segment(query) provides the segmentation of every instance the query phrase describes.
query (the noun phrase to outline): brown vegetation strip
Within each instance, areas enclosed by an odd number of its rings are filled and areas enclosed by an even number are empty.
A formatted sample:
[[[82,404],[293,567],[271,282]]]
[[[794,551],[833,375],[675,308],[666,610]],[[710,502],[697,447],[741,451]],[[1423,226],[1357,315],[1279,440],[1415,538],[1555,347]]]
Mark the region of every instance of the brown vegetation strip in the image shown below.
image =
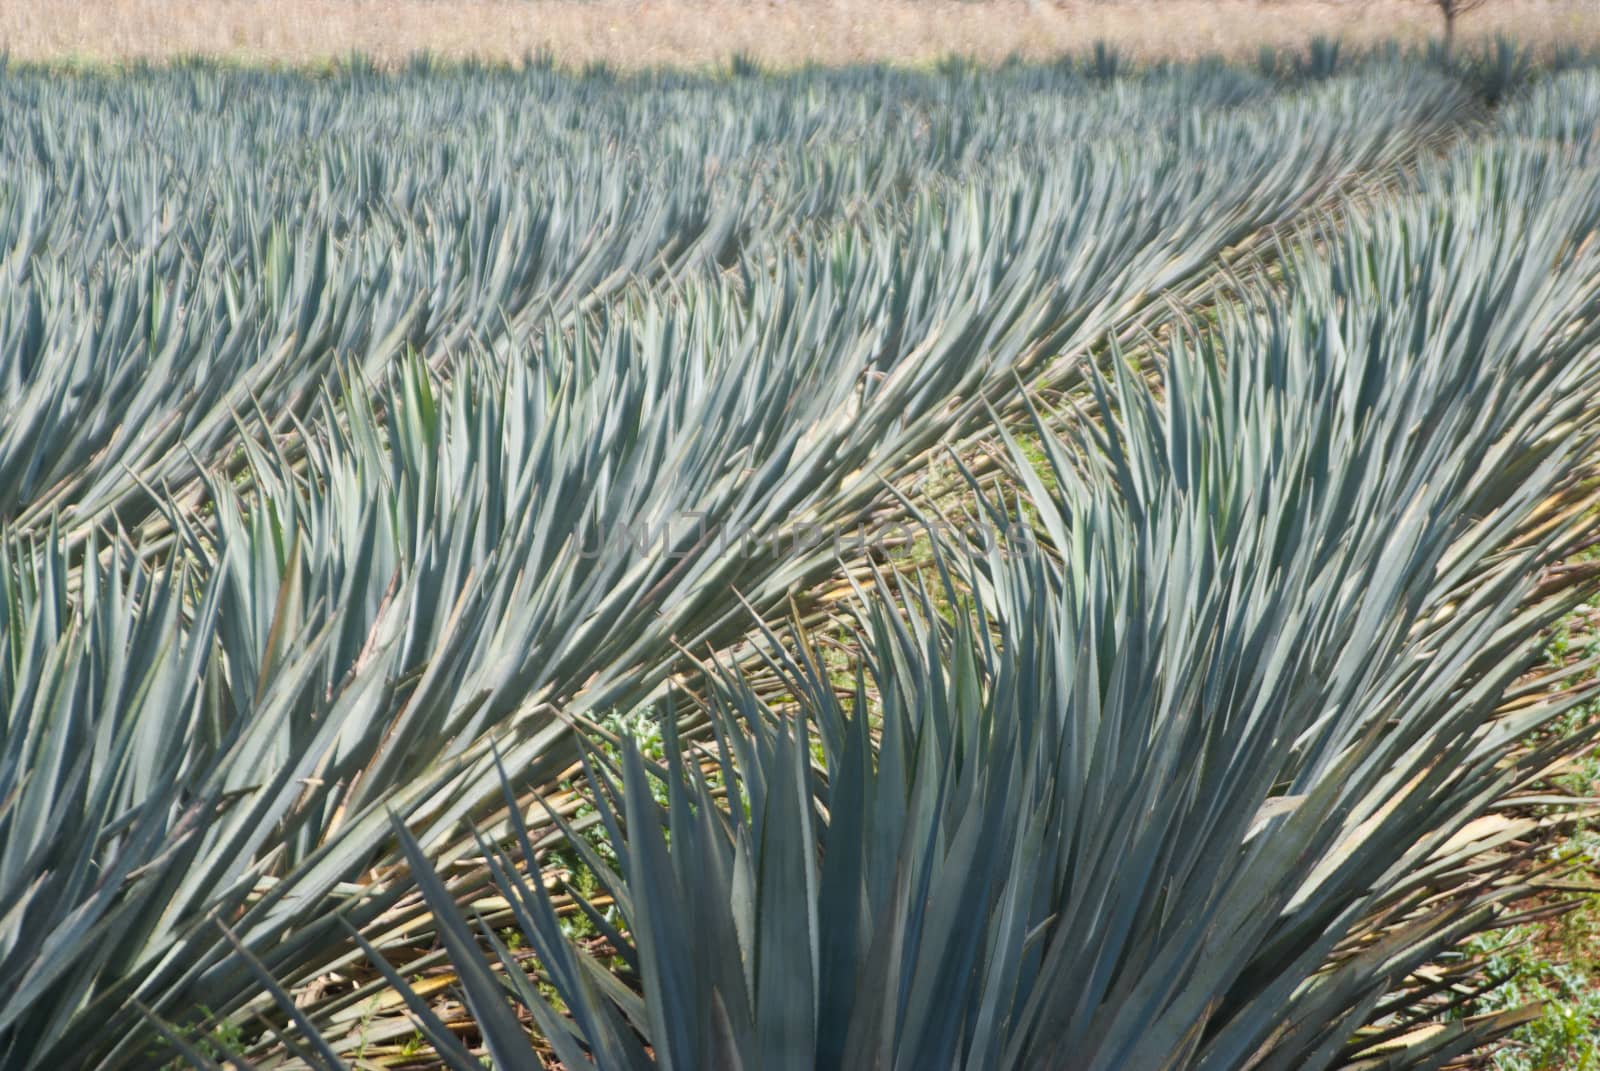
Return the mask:
[[[880,60],[917,64],[954,53],[992,61],[1011,55],[1038,57],[1084,50],[1101,39],[1137,56],[1249,55],[1264,46],[1295,47],[1320,34],[1360,44],[1388,38],[1417,42],[1438,32],[1437,10],[1426,0],[1038,0],[613,0],[0,0],[0,46],[16,59],[98,61],[205,54],[247,61],[310,63],[358,51],[387,62],[425,50],[446,56],[514,60],[544,48],[569,65],[604,60],[622,67],[719,64],[740,51],[770,65]],[[1492,0],[1461,23],[1465,40],[1507,33],[1536,46],[1600,44],[1600,0]]]

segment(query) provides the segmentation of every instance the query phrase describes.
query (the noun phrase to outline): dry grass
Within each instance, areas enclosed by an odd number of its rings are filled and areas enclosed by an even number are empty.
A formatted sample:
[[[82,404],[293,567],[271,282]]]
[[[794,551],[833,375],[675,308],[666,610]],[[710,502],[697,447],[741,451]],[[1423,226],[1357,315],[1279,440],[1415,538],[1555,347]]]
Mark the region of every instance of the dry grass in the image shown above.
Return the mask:
[[[99,61],[204,54],[250,61],[313,62],[358,51],[389,62],[425,49],[443,55],[512,60],[544,48],[572,65],[602,59],[622,67],[716,64],[741,51],[772,65],[877,60],[917,64],[954,52],[992,61],[1013,54],[1034,57],[1084,49],[1101,39],[1137,56],[1253,53],[1263,45],[1298,46],[1319,34],[1360,43],[1384,38],[1417,41],[1437,32],[1437,12],[1423,0],[1034,0],[606,0],[0,0],[0,45],[18,59]],[[1600,0],[1492,0],[1460,26],[1464,39],[1509,32],[1530,44],[1600,44]]]

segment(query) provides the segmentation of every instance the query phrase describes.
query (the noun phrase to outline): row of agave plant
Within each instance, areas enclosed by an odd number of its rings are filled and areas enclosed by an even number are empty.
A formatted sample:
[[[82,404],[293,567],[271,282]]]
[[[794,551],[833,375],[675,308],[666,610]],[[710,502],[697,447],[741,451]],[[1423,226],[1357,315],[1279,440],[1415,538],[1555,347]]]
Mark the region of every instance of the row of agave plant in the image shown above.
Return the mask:
[[[1446,1066],[1522,1021],[1521,1013],[1455,1016],[1478,990],[1472,962],[1439,967],[1443,955],[1539,886],[1525,849],[1543,772],[1591,743],[1594,731],[1539,733],[1594,693],[1540,667],[1542,634],[1593,589],[1593,572],[1569,561],[1594,543],[1600,372],[1600,170],[1585,164],[1600,77],[1569,76],[1506,116],[1494,138],[1422,169],[1408,193],[1285,255],[1280,286],[1244,288],[1209,327],[1174,331],[1148,380],[1119,363],[1086,383],[1091,412],[1036,417],[1031,448],[1008,436],[1003,485],[970,479],[975,519],[1035,538],[939,545],[937,581],[879,573],[853,600],[852,657],[842,666],[808,627],[765,633],[763,678],[724,664],[704,668],[689,740],[674,707],[663,707],[664,757],[649,762],[630,739],[583,761],[601,848],[552,805],[531,823],[507,781],[509,830],[483,834],[470,872],[452,879],[398,827],[437,944],[495,1067],[677,1067],[1389,1068]],[[447,1067],[482,1066],[422,987],[389,964],[394,950],[362,940],[364,952]],[[537,880],[551,820],[581,852],[598,888]],[[275,986],[280,1007],[315,1039],[301,1054],[312,1066],[343,1067],[334,1048]],[[560,913],[575,906],[600,934],[609,962],[571,938]],[[1025,489],[1026,513],[1000,486]],[[397,923],[393,944],[419,940]]]
[[[1463,109],[1460,92],[1440,78],[1394,70],[1375,83],[1353,79],[1289,98],[1249,73],[1208,66],[1175,69],[1104,89],[1066,72],[1016,72],[976,79],[867,70],[729,82],[665,78],[615,87],[536,70],[313,79],[200,68],[73,80],[13,69],[0,83],[0,239],[7,285],[0,306],[0,377],[11,402],[0,438],[0,518],[37,530],[59,515],[76,535],[111,511],[131,526],[156,508],[151,488],[191,482],[199,465],[237,470],[236,417],[253,402],[285,436],[336,383],[341,364],[373,380],[409,349],[440,367],[465,349],[522,349],[552,321],[565,325],[623,291],[728,267],[769,275],[792,241],[855,225],[878,243],[907,203],[951,200],[980,173],[1010,168],[1006,188],[972,210],[1074,235],[1083,272],[1132,272],[1115,295],[1124,300],[1172,280],[1135,259],[1129,245],[1159,234],[1175,253],[1174,276],[1361,168],[1379,164]],[[1108,232],[1107,219],[1136,221],[1126,238]],[[1032,218],[1042,198],[1056,214]]]
[[[1363,1023],[1398,1035],[1448,991],[1410,974],[1516,891],[1461,829],[1579,739],[1516,750],[1558,707],[1503,704],[1541,626],[1577,596],[1539,573],[1583,542],[1595,184],[1577,149],[1586,82],[1574,75],[1539,99],[1543,141],[1496,140],[1413,177],[1408,199],[1282,261],[1288,286],[1171,345],[1156,388],[1129,374],[1090,375],[1094,344],[1162,313],[1161,295],[1214,289],[1221,260],[1367,176],[1383,180],[1473,110],[1447,80],[1392,66],[1285,92],[1214,65],[1094,88],[1060,74],[811,74],[739,83],[589,84],[539,72],[334,80],[186,70],[62,82],[8,73],[0,155],[20,178],[2,193],[0,515],[9,518],[0,602],[0,1062],[9,1068],[130,1067],[217,1055],[197,1034],[226,1022],[249,1059],[337,1063],[364,1044],[343,1033],[369,1003],[399,993],[444,1061],[478,1065],[407,980],[448,954],[497,1066],[539,1066],[511,993],[567,1063],[745,1066],[880,1063],[1311,1066],[1340,1059]],[[750,552],[705,533],[832,532],[917,508],[893,493],[937,444],[984,431],[1025,382],[1066,391],[1102,417],[1039,423],[1053,480],[1011,457],[1025,512],[973,477],[984,515],[1041,533],[1025,554],[941,542],[946,599],[894,583],[859,602],[859,672],[842,694],[807,636],[839,608],[813,596],[840,565],[827,541]],[[619,776],[588,754],[594,792],[558,791],[602,714],[651,702],[716,740],[717,777],[677,741],[653,768],[624,748]],[[491,976],[454,904],[493,880],[540,966]],[[599,827],[618,861],[590,854],[604,894],[548,897],[527,864]],[[612,975],[562,939],[556,909],[592,915],[627,964]],[[751,618],[793,603],[799,632],[745,643]],[[684,654],[715,649],[729,668],[670,681]],[[1457,1026],[1412,1054],[1446,1052],[1504,1024]]]

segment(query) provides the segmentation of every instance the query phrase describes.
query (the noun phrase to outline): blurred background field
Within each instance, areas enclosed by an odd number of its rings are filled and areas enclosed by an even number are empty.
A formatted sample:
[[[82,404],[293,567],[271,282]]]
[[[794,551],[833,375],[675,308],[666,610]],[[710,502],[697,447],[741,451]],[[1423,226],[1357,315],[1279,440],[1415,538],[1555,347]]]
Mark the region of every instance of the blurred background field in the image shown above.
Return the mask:
[[[1355,45],[1383,40],[1419,41],[1439,33],[1439,10],[1427,0],[1116,0],[1065,2],[1014,0],[782,0],[776,3],[717,0],[13,0],[0,1],[0,46],[16,59],[101,61],[203,54],[246,61],[313,62],[356,52],[389,62],[424,50],[441,55],[513,60],[544,51],[565,63],[607,62],[624,68],[716,64],[739,52],[768,65],[878,61],[921,63],[954,53],[990,61],[1012,56],[1038,58],[1078,50],[1101,40],[1134,57],[1190,58],[1208,54],[1246,56],[1263,47],[1301,45],[1314,36],[1339,37]],[[1533,47],[1600,45],[1600,4],[1592,0],[1494,0],[1460,20],[1464,42],[1508,34]]]

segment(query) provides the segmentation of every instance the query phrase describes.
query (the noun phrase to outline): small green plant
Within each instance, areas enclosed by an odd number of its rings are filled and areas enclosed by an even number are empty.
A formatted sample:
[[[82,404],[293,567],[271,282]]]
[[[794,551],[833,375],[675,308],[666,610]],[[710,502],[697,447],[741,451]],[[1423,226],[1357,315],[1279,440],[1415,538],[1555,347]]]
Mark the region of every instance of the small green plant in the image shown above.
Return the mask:
[[[245,1037],[241,1026],[235,1021],[228,1019],[217,1020],[214,1011],[201,1005],[198,1009],[203,1021],[214,1023],[208,1030],[196,1025],[175,1028],[174,1032],[201,1054],[211,1059],[219,1061],[228,1059],[245,1046]],[[188,1065],[181,1056],[173,1059],[164,1065],[164,1071],[183,1071]]]
[[[1488,1012],[1541,1002],[1542,1016],[1513,1033],[1491,1059],[1495,1071],[1600,1071],[1600,961],[1596,961],[1593,942],[1600,929],[1600,897],[1590,897],[1576,910],[1561,918],[1551,930],[1535,924],[1522,925],[1482,937],[1468,945],[1470,950],[1486,956],[1489,974],[1506,980],[1483,999],[1473,1011]]]

